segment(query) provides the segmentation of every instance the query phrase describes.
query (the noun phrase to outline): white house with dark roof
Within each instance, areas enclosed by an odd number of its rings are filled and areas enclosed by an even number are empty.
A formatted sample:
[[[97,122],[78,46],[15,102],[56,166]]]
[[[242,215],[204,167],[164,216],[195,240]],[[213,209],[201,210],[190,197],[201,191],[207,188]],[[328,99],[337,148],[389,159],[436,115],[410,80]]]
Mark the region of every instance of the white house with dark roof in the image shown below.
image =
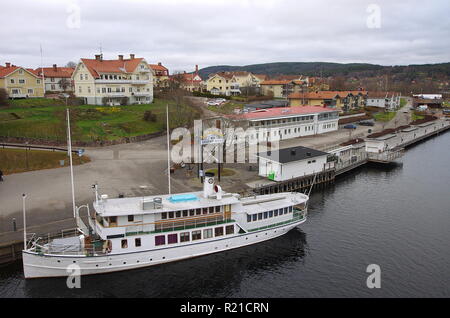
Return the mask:
[[[334,167],[334,161],[328,162],[328,153],[305,147],[297,146],[298,147],[293,147],[275,150],[258,154],[259,160],[259,176],[266,177],[274,181],[283,181],[319,173]]]

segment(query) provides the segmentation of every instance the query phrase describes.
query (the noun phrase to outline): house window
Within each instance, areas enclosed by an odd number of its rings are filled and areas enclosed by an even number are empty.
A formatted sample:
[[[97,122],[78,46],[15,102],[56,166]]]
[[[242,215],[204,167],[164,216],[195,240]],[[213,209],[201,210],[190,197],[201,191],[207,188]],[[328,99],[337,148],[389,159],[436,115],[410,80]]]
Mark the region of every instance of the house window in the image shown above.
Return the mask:
[[[206,229],[203,231],[203,235],[204,239],[210,238],[214,235],[211,234],[213,234],[212,229]]]
[[[28,94],[33,94],[33,89],[28,89]]]
[[[195,231],[192,231],[192,238],[193,242],[195,240],[200,240],[201,238],[201,231],[199,230]]]
[[[217,227],[213,230],[215,230],[215,237],[222,236],[223,234],[223,227]]]
[[[156,246],[165,245],[165,235],[158,235],[160,236],[155,236],[155,244]]]
[[[168,237],[168,244],[173,244],[178,243],[178,235],[176,234],[169,234]]]
[[[134,220],[134,215],[128,215],[128,222],[133,222]]]
[[[24,79],[20,79],[18,80],[19,84],[25,84],[25,80]]]
[[[226,233],[227,235],[232,234],[234,234],[234,225],[228,225],[230,226],[226,226]]]
[[[184,233],[180,233],[180,242],[186,242],[190,241],[190,233],[188,232],[182,232]]]
[[[136,238],[135,241],[135,247],[140,247],[141,245],[141,238]]]
[[[13,84],[15,83],[15,80],[14,79],[10,79],[10,83]]]
[[[127,248],[128,247],[127,240],[128,239],[123,239],[121,242],[121,247],[123,248]]]

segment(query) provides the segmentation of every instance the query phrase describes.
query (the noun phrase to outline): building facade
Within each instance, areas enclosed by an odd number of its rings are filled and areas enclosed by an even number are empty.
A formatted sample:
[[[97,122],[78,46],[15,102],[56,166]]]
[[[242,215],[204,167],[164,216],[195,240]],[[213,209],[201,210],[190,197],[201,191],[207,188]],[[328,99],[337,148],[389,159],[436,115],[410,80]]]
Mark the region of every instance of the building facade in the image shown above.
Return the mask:
[[[263,109],[241,114],[228,115],[227,118],[236,122],[236,126],[243,126],[247,128],[251,128],[247,137],[251,140],[267,141],[282,140],[331,132],[338,130],[338,119],[339,121],[338,111],[328,108],[313,106],[307,106],[303,107],[280,107]]]
[[[154,86],[156,88],[165,88],[169,87],[169,70],[164,66],[163,66],[161,62],[158,62],[158,64],[149,64],[150,68],[153,70]]]
[[[305,105],[314,106],[323,106],[335,108],[339,110],[344,112],[358,109],[365,107],[366,103],[367,96],[367,92],[363,91],[317,91],[315,92],[296,92],[289,95],[288,99],[290,103],[290,106],[301,106]]]
[[[394,110],[399,108],[400,106],[400,93],[390,92],[369,92],[367,96],[366,106],[377,107],[382,108],[386,110]]]
[[[94,59],[81,59],[72,75],[72,79],[74,83],[74,93],[77,97],[84,98],[87,104],[102,105],[108,105],[145,104],[153,102],[153,73],[150,67],[143,58],[135,58],[134,54],[130,54],[129,59],[124,59],[123,55],[119,55],[118,59],[112,60],[104,60],[101,55],[96,55]]]
[[[297,146],[258,154],[259,160],[259,176],[266,177],[274,181],[283,181],[296,178],[312,175],[334,168],[334,161],[329,161],[328,158],[329,154],[328,153],[305,147]]]
[[[52,67],[39,68],[34,71],[42,78],[44,78],[45,88],[45,92],[73,92],[74,88],[72,79],[72,75],[74,71],[74,68],[66,67],[58,67],[54,63]]]
[[[261,95],[272,96],[275,98],[286,98],[291,94],[300,92],[305,89],[305,83],[301,80],[291,80],[278,79],[274,80],[266,80],[260,83],[261,89]]]
[[[11,63],[6,63],[5,66],[0,66],[0,88],[4,88],[10,98],[23,98],[44,97],[44,86],[42,78],[32,69],[24,68],[19,66],[11,65]]]

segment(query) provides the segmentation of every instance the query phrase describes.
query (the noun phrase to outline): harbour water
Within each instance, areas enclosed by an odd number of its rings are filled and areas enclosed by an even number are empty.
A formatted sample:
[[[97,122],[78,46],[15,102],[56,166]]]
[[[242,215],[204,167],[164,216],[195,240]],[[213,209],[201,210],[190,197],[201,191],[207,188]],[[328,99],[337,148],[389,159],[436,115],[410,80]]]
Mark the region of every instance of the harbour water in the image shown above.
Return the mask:
[[[267,242],[222,253],[169,264],[130,271],[86,277],[81,277],[81,289],[67,289],[65,278],[24,280],[20,263],[0,268],[0,297],[450,297],[450,133],[445,133],[410,147],[396,165],[367,165],[344,175],[339,176],[334,186],[313,192],[309,207],[309,218],[305,224],[281,237]],[[365,285],[368,274],[365,270],[369,264],[378,264],[381,269],[381,289],[370,289]]]

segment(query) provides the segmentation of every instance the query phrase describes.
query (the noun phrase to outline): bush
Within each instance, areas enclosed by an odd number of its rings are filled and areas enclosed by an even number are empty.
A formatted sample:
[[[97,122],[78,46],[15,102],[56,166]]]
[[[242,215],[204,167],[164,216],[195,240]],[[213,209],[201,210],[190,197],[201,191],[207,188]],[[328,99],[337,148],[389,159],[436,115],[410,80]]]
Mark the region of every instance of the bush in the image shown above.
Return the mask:
[[[143,119],[148,122],[155,122],[157,121],[157,117],[155,113],[154,115],[150,110],[148,110],[144,112]]]
[[[6,90],[2,88],[0,88],[0,106],[7,106],[9,105],[8,94]]]
[[[229,100],[232,98],[230,96],[222,95],[215,95],[207,92],[203,93],[202,92],[194,91],[193,94],[193,96],[201,97],[214,98],[223,98]]]

